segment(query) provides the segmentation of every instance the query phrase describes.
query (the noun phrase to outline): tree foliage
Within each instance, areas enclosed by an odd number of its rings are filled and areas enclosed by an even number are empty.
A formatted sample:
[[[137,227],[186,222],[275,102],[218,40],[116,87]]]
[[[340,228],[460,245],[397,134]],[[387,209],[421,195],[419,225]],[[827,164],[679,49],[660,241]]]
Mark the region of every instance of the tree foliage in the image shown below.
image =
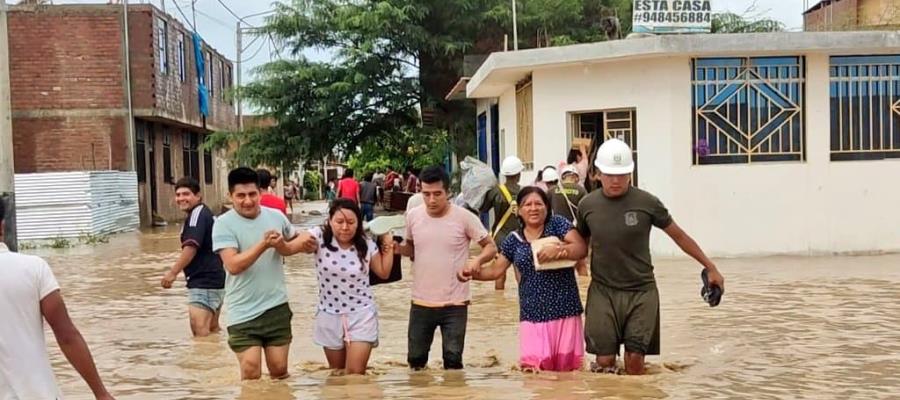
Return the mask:
[[[294,0],[288,3],[275,3],[276,12],[258,34],[271,37],[290,52],[290,58],[269,63],[256,70],[256,80],[237,91],[250,105],[275,121],[275,126],[249,129],[241,134],[224,132],[213,134],[210,145],[220,147],[233,146],[235,160],[244,164],[283,165],[289,169],[303,160],[318,159],[332,155],[349,156],[359,153],[355,159],[373,163],[378,158],[417,165],[423,160],[444,160],[448,146],[461,155],[474,153],[474,106],[470,101],[447,101],[443,98],[461,75],[463,55],[484,54],[502,50],[504,34],[512,33],[510,0]],[[606,23],[618,17],[623,35],[630,28],[631,0],[520,0],[517,12],[520,48],[525,48],[604,40],[607,36]],[[313,62],[302,56],[311,49],[326,49],[335,56],[328,62]],[[428,148],[429,153],[394,151],[392,147],[378,145],[388,140],[403,142],[397,149]],[[434,123],[423,124],[421,114],[427,114]],[[436,136],[446,145],[434,146]]]

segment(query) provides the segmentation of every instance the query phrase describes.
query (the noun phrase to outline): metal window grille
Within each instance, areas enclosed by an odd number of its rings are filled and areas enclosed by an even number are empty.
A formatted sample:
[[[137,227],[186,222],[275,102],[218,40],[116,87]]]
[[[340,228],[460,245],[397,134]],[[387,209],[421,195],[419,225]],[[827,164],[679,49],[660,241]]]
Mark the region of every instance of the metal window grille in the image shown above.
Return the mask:
[[[692,72],[693,140],[692,157],[694,165],[789,161],[805,161],[805,119],[803,102],[805,93],[805,57],[760,57],[755,58],[701,58],[692,60]]]
[[[900,157],[900,55],[882,55],[878,56],[836,56],[830,58],[830,89],[831,161],[876,160]]]

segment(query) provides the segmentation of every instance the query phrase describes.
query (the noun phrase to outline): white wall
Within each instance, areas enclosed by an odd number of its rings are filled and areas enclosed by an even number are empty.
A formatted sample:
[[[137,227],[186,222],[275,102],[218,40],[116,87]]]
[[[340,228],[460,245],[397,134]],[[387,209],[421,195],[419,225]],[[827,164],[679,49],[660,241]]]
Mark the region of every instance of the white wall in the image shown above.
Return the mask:
[[[534,101],[535,165],[555,164],[565,157],[568,146],[568,112],[630,107],[636,107],[640,186],[658,196],[669,208],[676,221],[692,235],[708,253],[719,256],[775,254],[809,254],[900,250],[900,185],[895,184],[900,176],[900,160],[830,162],[830,142],[828,74],[828,55],[808,54],[807,58],[806,121],[806,162],[760,163],[751,164],[692,166],[690,60],[688,56],[626,61],[533,71]],[[506,136],[506,151],[515,155],[515,90],[511,88],[500,97],[500,125]],[[680,255],[680,250],[662,233],[655,230],[651,245],[656,255]]]

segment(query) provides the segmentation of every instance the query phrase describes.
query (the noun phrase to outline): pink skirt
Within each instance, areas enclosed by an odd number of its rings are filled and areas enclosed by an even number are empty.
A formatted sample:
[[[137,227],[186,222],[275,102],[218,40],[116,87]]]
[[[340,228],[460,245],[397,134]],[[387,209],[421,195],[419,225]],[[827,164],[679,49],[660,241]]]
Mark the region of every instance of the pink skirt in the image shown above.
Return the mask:
[[[570,371],[582,369],[584,354],[584,336],[581,316],[573,316],[541,323],[521,321],[519,330],[520,342],[520,363],[523,368],[533,368],[546,371]]]

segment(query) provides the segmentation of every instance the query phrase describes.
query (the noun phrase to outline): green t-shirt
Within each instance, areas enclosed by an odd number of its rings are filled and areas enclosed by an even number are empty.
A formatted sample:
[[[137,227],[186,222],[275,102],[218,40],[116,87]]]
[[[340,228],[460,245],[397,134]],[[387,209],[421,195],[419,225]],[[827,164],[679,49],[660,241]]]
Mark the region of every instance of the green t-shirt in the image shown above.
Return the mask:
[[[591,266],[592,279],[606,286],[622,290],[644,290],[655,286],[655,281],[649,246],[650,229],[652,225],[665,230],[673,221],[667,209],[658,198],[638,188],[632,187],[623,196],[616,198],[607,198],[600,189],[590,193],[579,204],[577,229],[582,236],[589,238],[592,251]]]
[[[232,274],[226,270],[225,292],[225,303],[227,307],[226,326],[231,326],[254,319],[270,309],[288,302],[282,256],[270,248],[264,252],[248,269],[237,275]],[[225,248],[235,248],[239,252],[243,252],[257,244],[269,230],[281,231],[286,241],[297,235],[294,228],[283,214],[277,210],[261,206],[260,214],[254,219],[247,219],[232,209],[216,219],[212,233],[213,249],[216,253]]]
[[[554,214],[559,215],[565,218],[570,222],[574,222],[578,207],[578,203],[588,194],[583,187],[576,183],[564,183],[558,186],[550,193],[552,210]]]
[[[484,201],[479,211],[483,213],[488,211],[493,208],[494,212],[495,220],[490,233],[493,234],[496,230],[503,216],[509,208],[510,204],[499,188],[495,186],[486,193]],[[494,239],[498,247],[509,232],[519,229],[520,225],[517,215],[512,214],[507,220]],[[505,183],[512,200],[515,200],[521,188],[517,183]]]

